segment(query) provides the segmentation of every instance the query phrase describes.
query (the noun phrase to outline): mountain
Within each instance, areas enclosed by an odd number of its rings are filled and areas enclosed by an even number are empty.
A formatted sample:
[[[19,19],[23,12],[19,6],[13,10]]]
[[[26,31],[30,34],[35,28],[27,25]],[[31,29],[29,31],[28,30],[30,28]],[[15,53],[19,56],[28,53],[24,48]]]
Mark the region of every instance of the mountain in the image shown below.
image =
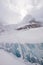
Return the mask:
[[[26,29],[35,28],[42,27],[42,23],[39,21],[38,21],[33,17],[30,15],[26,15],[28,16],[25,16],[22,22],[18,27],[17,30],[21,30]]]
[[[0,65],[4,65],[2,64],[7,65],[13,65],[11,64],[16,65],[21,65],[19,64],[24,65],[43,65],[43,27],[41,22],[37,21],[36,22],[36,18],[35,20],[32,16],[29,15],[25,17],[20,24],[15,25],[11,24],[13,25],[3,25],[3,23],[0,24]]]
[[[2,25],[1,23],[0,28],[0,42],[15,42],[28,43],[28,42],[31,43],[39,43],[43,42],[43,34],[42,36],[43,32],[43,27],[41,22],[37,21],[31,16],[27,15],[29,16],[24,17],[24,18],[20,24],[14,25],[15,24],[9,25]],[[26,20],[29,19],[31,20]],[[19,30],[20,30],[20,31],[19,32]]]
[[[16,29],[17,27],[18,26],[14,24],[8,25],[6,25],[0,24],[0,33],[2,33],[12,31]]]
[[[34,28],[43,27],[42,23],[43,24],[42,22],[41,24],[41,22],[36,20],[35,18],[30,15],[26,15],[22,21],[20,22],[22,23],[17,24],[5,25],[1,22],[0,23],[0,33],[7,32],[15,30],[24,30]]]
[[[0,22],[0,33],[3,32],[4,32],[4,26],[3,22]]]

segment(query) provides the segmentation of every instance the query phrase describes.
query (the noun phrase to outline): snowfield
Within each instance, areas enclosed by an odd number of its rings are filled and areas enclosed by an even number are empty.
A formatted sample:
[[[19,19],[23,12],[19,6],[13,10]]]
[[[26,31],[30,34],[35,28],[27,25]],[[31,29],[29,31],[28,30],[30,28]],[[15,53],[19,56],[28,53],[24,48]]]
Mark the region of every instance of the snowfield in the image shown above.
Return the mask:
[[[32,43],[42,43],[43,41],[43,27],[38,27],[40,28],[33,28],[35,29],[31,28],[33,29],[22,30],[18,31],[19,30],[6,31],[0,34],[0,42],[6,42],[4,43],[8,42],[10,42],[14,43],[12,42],[23,43],[29,43],[27,42]]]

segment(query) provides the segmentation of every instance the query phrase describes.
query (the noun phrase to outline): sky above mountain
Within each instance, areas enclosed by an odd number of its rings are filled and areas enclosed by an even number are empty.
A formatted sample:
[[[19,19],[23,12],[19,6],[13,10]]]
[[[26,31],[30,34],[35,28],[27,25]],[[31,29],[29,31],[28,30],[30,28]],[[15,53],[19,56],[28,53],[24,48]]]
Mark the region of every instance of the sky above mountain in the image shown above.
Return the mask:
[[[3,22],[7,23],[8,24],[16,24],[20,22],[24,17],[25,16],[28,14],[33,16],[34,17],[39,20],[39,19],[43,21],[43,0],[0,0],[0,21]]]

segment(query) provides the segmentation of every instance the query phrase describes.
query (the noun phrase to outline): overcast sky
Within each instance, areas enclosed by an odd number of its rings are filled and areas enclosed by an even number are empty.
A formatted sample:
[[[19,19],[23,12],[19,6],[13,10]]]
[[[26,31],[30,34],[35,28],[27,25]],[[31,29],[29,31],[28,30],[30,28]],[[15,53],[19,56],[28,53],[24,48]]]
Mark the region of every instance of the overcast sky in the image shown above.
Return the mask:
[[[3,22],[10,24],[15,24],[20,22],[23,18],[25,16],[28,14],[31,15],[31,14],[37,18],[38,19],[43,20],[43,0],[0,0],[0,21]]]

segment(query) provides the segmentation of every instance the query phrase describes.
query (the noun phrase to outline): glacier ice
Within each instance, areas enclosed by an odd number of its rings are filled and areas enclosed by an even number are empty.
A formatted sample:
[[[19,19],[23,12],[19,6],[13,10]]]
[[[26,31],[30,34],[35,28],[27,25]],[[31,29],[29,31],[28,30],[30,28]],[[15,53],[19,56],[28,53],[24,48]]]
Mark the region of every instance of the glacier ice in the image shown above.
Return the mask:
[[[2,50],[9,52],[7,53],[11,53],[18,58],[19,58],[23,57],[21,58],[26,62],[35,63],[39,63],[37,64],[43,65],[43,43],[39,44],[27,44],[29,43],[24,44],[14,43],[10,43],[12,44],[6,43],[7,44],[3,43],[0,43],[0,49],[4,49]]]

